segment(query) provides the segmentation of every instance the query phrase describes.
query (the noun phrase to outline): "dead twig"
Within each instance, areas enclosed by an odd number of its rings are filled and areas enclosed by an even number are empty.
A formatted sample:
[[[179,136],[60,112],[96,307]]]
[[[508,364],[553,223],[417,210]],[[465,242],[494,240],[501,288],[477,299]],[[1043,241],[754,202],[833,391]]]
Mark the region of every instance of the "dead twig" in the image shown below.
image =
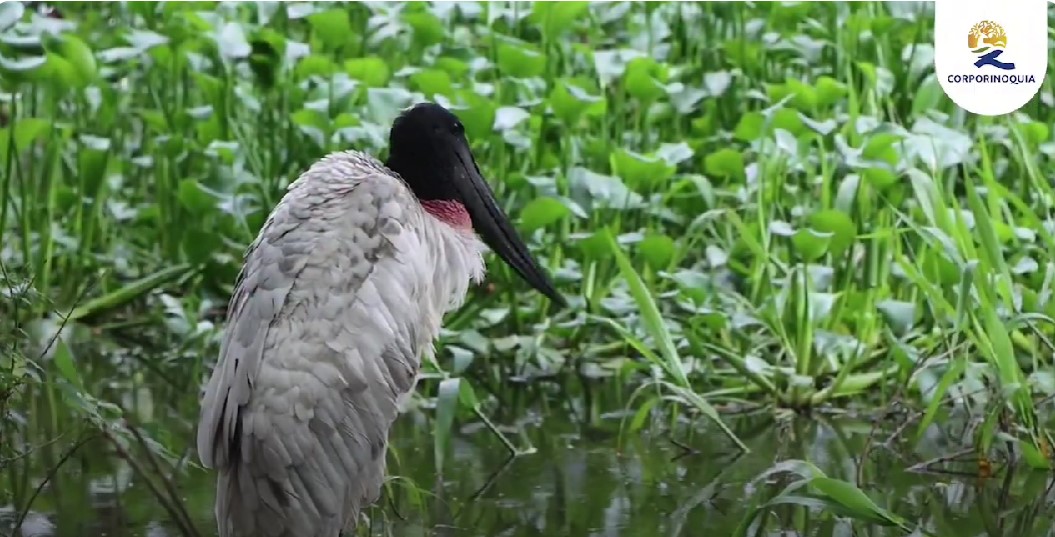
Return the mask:
[[[174,476],[172,475],[166,477],[154,454],[149,447],[145,439],[139,432],[139,428],[132,424],[125,419],[126,426],[131,432],[139,444],[146,454],[146,458],[148,462],[154,470],[161,478],[162,482],[173,501],[176,508],[180,513],[183,519],[189,527],[194,528],[195,535],[199,535],[191,517],[182,501],[179,501],[180,496],[179,492],[174,485]]]
[[[169,515],[173,522],[177,524],[184,535],[190,537],[202,537],[191,519],[185,518],[186,512],[182,507],[178,495],[166,495],[150,476],[148,472],[139,459],[132,455],[110,431],[102,430],[104,434],[119,456],[127,462],[140,477]]]
[[[955,452],[918,463],[906,469],[906,471],[916,473],[938,473],[954,475],[963,475],[976,476],[977,472],[973,473],[933,469],[938,465],[956,461],[965,456],[970,455],[975,452],[975,448],[966,448]]]
[[[30,510],[32,505],[43,489],[52,480],[59,470],[72,455],[89,441],[98,437],[99,434],[93,433],[86,436],[74,444],[71,448],[66,451],[55,465],[51,468],[46,476],[37,486],[23,506],[15,523],[12,531],[12,535],[17,534],[21,528],[24,521]]]

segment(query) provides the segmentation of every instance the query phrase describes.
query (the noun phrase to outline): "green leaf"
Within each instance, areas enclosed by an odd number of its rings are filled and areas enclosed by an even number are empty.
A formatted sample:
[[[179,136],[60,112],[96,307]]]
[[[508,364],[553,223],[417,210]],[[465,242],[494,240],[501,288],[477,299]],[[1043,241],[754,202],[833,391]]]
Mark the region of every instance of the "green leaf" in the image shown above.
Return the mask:
[[[496,115],[496,105],[493,101],[470,90],[461,90],[458,95],[467,108],[458,109],[457,113],[465,128],[467,139],[472,140],[486,140],[493,131]]]
[[[833,256],[840,256],[855,240],[857,232],[855,224],[847,214],[837,209],[825,209],[812,214],[808,220],[811,227],[822,232],[831,233],[828,248]]]
[[[818,92],[814,87],[797,79],[787,79],[787,88],[793,96],[791,103],[792,105],[802,111],[810,111],[816,108],[819,101]]]
[[[412,29],[414,33],[414,41],[421,46],[430,46],[434,44],[441,43],[446,37],[446,30],[441,20],[433,13],[426,11],[418,11],[404,14],[403,19]]]
[[[441,57],[436,59],[435,63],[435,67],[448,73],[453,80],[465,80],[471,76],[470,67],[468,63],[460,59],[452,57]]]
[[[337,131],[341,129],[358,126],[362,124],[359,116],[358,115],[346,112],[342,112],[333,119],[332,126],[333,130]]]
[[[984,339],[988,339],[988,344],[981,345],[983,352],[996,367],[1001,388],[1011,391],[1011,402],[1017,416],[1028,430],[1032,430],[1035,423],[1035,409],[1029,391],[1028,386],[1024,384],[1024,375],[1019,367],[1014,350],[1014,346],[1008,332],[992,304],[990,307],[981,308],[981,313],[984,329],[980,335]]]
[[[207,228],[191,228],[184,230],[181,242],[181,247],[188,261],[195,264],[207,263],[215,253],[222,250],[224,246],[222,237],[216,233]]]
[[[683,364],[667,326],[650,291],[631,264],[616,239],[609,231],[605,230],[609,248],[615,258],[621,274],[628,284],[631,295],[638,307],[647,332],[658,347],[667,373],[672,376],[678,386],[689,387]]]
[[[32,144],[44,140],[51,133],[52,122],[48,120],[39,118],[23,118],[15,121],[13,128],[15,145],[17,150],[23,151],[29,148]]]
[[[1025,139],[1032,147],[1036,147],[1047,141],[1050,136],[1050,128],[1047,124],[1040,122],[1032,121],[1018,125]]]
[[[462,408],[469,409],[479,408],[479,403],[471,384],[469,380],[464,380],[460,383],[458,400]]]
[[[329,120],[324,112],[314,109],[304,108],[292,113],[290,117],[293,124],[303,127],[310,127],[325,132],[328,128],[330,124]]]
[[[197,271],[187,264],[180,264],[167,267],[156,272],[133,281],[122,287],[105,295],[88,301],[75,308],[68,317],[68,321],[76,321],[87,318],[107,310],[114,308],[170,283],[183,276],[190,275]]]
[[[303,58],[299,61],[294,69],[297,80],[303,80],[313,76],[328,78],[337,70],[337,66],[331,58],[321,55],[310,55]]]
[[[82,186],[85,190],[81,195],[89,195],[100,190],[105,180],[107,164],[110,156],[110,140],[105,138],[99,138],[90,143],[91,138],[86,136],[81,139],[83,143],[77,154],[77,168],[81,181]]]
[[[917,444],[922,441],[927,430],[930,426],[937,415],[938,411],[946,400],[945,395],[954,382],[959,382],[967,364],[967,360],[962,358],[952,359],[949,367],[945,372],[939,382],[937,388],[924,395],[925,400],[929,398],[925,412],[917,427],[915,438]]]
[[[545,72],[546,64],[546,58],[535,46],[521,42],[515,43],[504,41],[498,45],[497,56],[499,69],[502,75],[517,78],[526,78],[539,77]]]
[[[641,154],[620,148],[614,151],[610,158],[610,164],[615,174],[621,178],[632,187],[651,187],[660,184],[666,184],[674,175],[676,167],[660,157]]]
[[[931,111],[939,108],[940,103],[945,100],[944,93],[937,78],[934,74],[929,74],[916,88],[913,97],[911,112],[911,117],[918,117]]]
[[[771,127],[774,129],[783,129],[795,135],[799,135],[808,130],[802,119],[800,111],[790,108],[780,108],[773,112]]]
[[[520,214],[521,226],[527,234],[540,228],[553,224],[567,217],[570,213],[569,208],[555,198],[549,197],[541,197],[533,200],[526,205],[522,210]]]
[[[529,20],[538,26],[545,38],[551,40],[555,39],[573,27],[578,20],[587,13],[590,3],[579,1],[564,1],[560,2],[538,2],[531,4],[532,10]]]
[[[897,526],[906,530],[911,530],[902,518],[878,506],[862,491],[851,483],[845,481],[827,477],[815,477],[808,483],[825,497],[844,508],[849,515],[855,518],[886,526]]]
[[[1052,467],[1051,461],[1045,453],[1031,442],[1026,440],[1017,440],[1016,444],[1021,450],[1023,456],[1030,468],[1040,470],[1050,470]]]
[[[744,37],[736,37],[722,41],[720,45],[722,54],[726,56],[731,64],[742,69],[746,72],[755,72],[761,68],[761,60],[763,58],[761,41]]]
[[[739,140],[746,142],[752,142],[761,139],[763,135],[765,127],[765,117],[759,112],[749,112],[740,116],[740,120],[734,130],[734,137]]]
[[[915,324],[916,307],[915,303],[895,300],[891,299],[887,299],[879,302],[876,306],[894,333],[899,336],[906,334]]]
[[[863,170],[861,174],[868,183],[881,192],[885,191],[897,183],[897,177],[894,172],[887,168],[871,167]]]
[[[611,250],[609,244],[609,231],[606,229],[602,229],[579,241],[578,244],[582,251],[584,259],[594,261],[602,260],[611,257]]]
[[[193,214],[198,215],[209,213],[215,208],[217,199],[213,196],[204,190],[200,183],[194,179],[184,179],[179,183],[177,195],[181,205],[187,210]]]
[[[797,79],[789,78],[782,83],[776,83],[766,84],[766,94],[769,98],[769,102],[778,103],[791,96],[790,102],[791,106],[804,112],[808,112],[816,109],[819,101],[818,91],[809,84]],[[839,90],[828,87],[828,91],[837,91]]]
[[[602,114],[606,102],[599,96],[591,95],[573,81],[566,79],[560,79],[554,82],[553,88],[548,98],[548,102],[557,117],[566,125],[573,125],[585,114],[595,114],[600,106]]]
[[[815,86],[817,103],[822,106],[831,106],[842,101],[847,96],[848,92],[846,84],[838,81],[831,77],[826,76],[822,76],[817,79]]]
[[[679,399],[687,403],[715,423],[729,439],[733,441],[742,452],[747,453],[751,451],[739,438],[721,419],[715,408],[711,405],[700,395],[689,388],[680,386],[664,381],[659,384],[678,395]]]
[[[880,133],[869,137],[862,149],[861,155],[864,159],[884,162],[891,166],[895,166],[899,161],[901,157],[897,148],[895,145],[904,140],[900,135],[891,133]]]
[[[638,432],[643,426],[647,418],[651,415],[651,411],[660,400],[658,397],[652,397],[645,400],[636,410],[628,428],[629,432],[632,433]]]
[[[436,69],[424,69],[411,75],[409,80],[412,88],[426,95],[427,98],[434,99],[436,94],[447,96],[453,96],[453,83],[448,73],[444,71]]]
[[[47,62],[45,68],[34,73],[48,80],[60,89],[74,88],[78,88],[83,86],[79,75],[72,63],[59,54],[49,52],[47,55]]]
[[[627,92],[633,97],[644,102],[652,102],[665,95],[666,91],[664,84],[666,76],[666,68],[650,58],[640,57],[634,59],[627,63],[624,81]]]
[[[322,43],[324,48],[328,50],[338,50],[352,37],[352,28],[348,12],[343,8],[334,8],[329,10],[311,14],[307,18],[314,35],[318,37]]]
[[[388,84],[391,76],[390,70],[386,61],[376,56],[370,56],[366,57],[348,59],[344,64],[345,71],[351,78],[360,81],[365,87],[383,87]]]
[[[921,267],[923,273],[927,279],[937,284],[944,285],[951,285],[960,281],[960,277],[961,271],[954,262],[950,261],[941,251],[930,249],[921,254],[922,260]]]
[[[637,246],[637,250],[639,254],[646,262],[649,266],[655,270],[659,270],[667,268],[673,259],[676,249],[676,245],[673,239],[668,236],[656,233],[649,233]]]
[[[817,260],[827,252],[830,239],[833,235],[830,233],[816,231],[811,228],[803,228],[796,230],[792,236],[792,243],[796,251],[804,260],[808,262]]]
[[[98,74],[95,57],[90,47],[83,41],[75,35],[67,33],[61,36],[58,48],[59,54],[70,63],[71,67],[77,78],[80,87],[86,86],[95,80]]]
[[[61,338],[56,338],[54,344],[56,347],[53,356],[53,362],[61,375],[71,384],[77,387],[82,387],[82,380],[76,367],[70,350],[65,341]]]
[[[704,169],[707,174],[718,177],[732,179],[743,178],[745,166],[743,157],[741,153],[733,149],[727,148],[723,148],[713,153],[706,155],[704,159]]]

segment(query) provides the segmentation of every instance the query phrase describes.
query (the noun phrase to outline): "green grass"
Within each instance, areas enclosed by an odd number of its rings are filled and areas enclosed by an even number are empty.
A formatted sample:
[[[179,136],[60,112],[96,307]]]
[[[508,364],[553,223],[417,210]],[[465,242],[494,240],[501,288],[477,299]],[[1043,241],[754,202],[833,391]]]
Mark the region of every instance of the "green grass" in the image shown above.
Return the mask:
[[[10,2],[0,6],[0,206],[5,324],[27,335],[4,345],[0,409],[24,408],[41,393],[75,393],[97,428],[130,410],[126,401],[90,378],[151,378],[187,394],[168,411],[193,420],[198,387],[214,360],[226,302],[246,247],[289,182],[325,153],[350,147],[384,156],[388,125],[402,107],[426,99],[448,103],[462,119],[482,170],[573,306],[551,318],[539,296],[490,258],[488,283],[447,320],[438,355],[418,389],[423,402],[438,405],[435,456],[440,467],[457,419],[513,423],[532,412],[570,414],[586,427],[601,427],[606,411],[623,407],[622,433],[679,425],[687,416],[730,437],[732,449],[748,448],[727,425],[726,408],[837,409],[879,415],[895,404],[914,409],[908,435],[918,442],[930,426],[964,410],[982,422],[970,443],[983,457],[1009,449],[1023,467],[1050,469],[1049,409],[1055,392],[1051,250],[1055,252],[1051,81],[1021,112],[993,119],[968,115],[945,98],[933,73],[930,3],[808,3],[591,4],[566,3],[405,6],[388,5],[152,3],[57,5],[61,18],[45,18]],[[896,523],[824,476],[800,469],[803,481],[837,513]],[[65,316],[111,359],[88,361],[65,343],[39,354]],[[130,358],[119,349],[150,348]]]

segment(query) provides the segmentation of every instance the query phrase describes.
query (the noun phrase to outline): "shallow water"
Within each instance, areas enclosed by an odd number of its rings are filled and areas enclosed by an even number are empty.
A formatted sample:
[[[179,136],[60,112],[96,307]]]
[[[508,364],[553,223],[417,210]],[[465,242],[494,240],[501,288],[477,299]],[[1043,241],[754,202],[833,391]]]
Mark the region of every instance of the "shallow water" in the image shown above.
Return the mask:
[[[672,441],[665,436],[634,435],[622,446],[613,431],[582,432],[568,421],[552,418],[526,435],[538,452],[510,460],[502,445],[486,429],[457,437],[450,452],[445,479],[436,479],[430,424],[418,412],[403,416],[392,436],[395,448],[390,457],[390,472],[414,481],[395,480],[383,503],[369,511],[371,536],[451,535],[520,537],[554,535],[602,537],[695,536],[711,530],[717,535],[732,535],[752,503],[772,497],[788,483],[775,478],[751,482],[777,461],[792,458],[810,460],[830,476],[855,481],[860,473],[862,487],[878,503],[937,535],[978,536],[985,535],[1050,536],[1055,502],[1050,475],[1017,471],[1008,479],[980,480],[976,477],[910,473],[907,466],[956,450],[938,434],[929,435],[920,450],[898,453],[869,442],[871,425],[849,419],[794,419],[778,425],[766,416],[731,420],[735,432],[748,443],[753,452],[739,457],[725,438],[706,431]],[[93,442],[73,455],[40,494],[26,518],[20,536],[175,536],[181,533],[135,473],[102,442]],[[826,515],[806,515],[802,509],[776,508],[770,516],[766,535],[904,535],[897,529],[838,520]],[[19,491],[19,505],[64,452],[69,443],[55,442],[5,470],[8,488]],[[203,536],[216,535],[212,515],[213,475],[195,469],[179,483],[182,497]],[[190,438],[189,420],[169,422],[169,431],[182,430],[169,442],[186,443]],[[18,515],[12,506],[0,508],[0,531],[6,536]],[[873,436],[882,442],[888,433]]]
[[[605,537],[733,535],[751,509],[775,496],[795,478],[786,474],[757,478],[777,462],[793,459],[808,460],[830,476],[856,483],[878,504],[934,535],[1043,537],[1055,536],[1051,521],[1055,513],[1055,479],[1048,473],[997,469],[997,479],[978,479],[978,463],[971,455],[943,466],[945,473],[913,473],[907,468],[962,451],[973,430],[961,424],[930,427],[915,448],[906,438],[915,436],[915,426],[899,430],[900,418],[891,418],[881,427],[849,415],[774,418],[771,412],[724,416],[727,423],[752,451],[744,455],[704,419],[681,419],[676,434],[619,434],[619,418],[601,419],[588,428],[577,423],[562,404],[543,410],[519,408],[493,412],[492,419],[501,424],[521,419],[525,437],[506,431],[512,442],[537,451],[513,459],[494,435],[481,426],[466,425],[453,438],[442,479],[436,477],[432,410],[414,409],[400,417],[392,434],[388,473],[407,479],[392,479],[382,502],[367,512],[372,524],[365,532],[375,536],[450,536],[525,537],[539,535]],[[16,461],[0,460],[0,537],[10,535],[20,510],[42,482],[18,537],[158,537],[183,535],[148,485],[105,439],[92,440],[65,458],[83,432],[91,429],[68,415],[72,394],[58,384],[28,399],[15,413],[24,420],[27,438],[5,437],[3,442],[23,441],[35,447],[29,456]],[[197,461],[191,447],[197,411],[196,373],[143,375],[144,360],[133,351],[123,354],[77,353],[85,392],[120,405],[150,436],[182,458]],[[777,506],[766,515],[767,527],[745,535],[842,537],[905,535],[899,529],[843,519],[790,506]],[[202,536],[216,536],[212,512],[214,473],[193,468],[176,478],[179,496]],[[609,416],[623,410],[618,389],[593,393],[596,415]],[[531,388],[510,388],[513,400],[526,400]],[[436,384],[422,381],[418,390],[431,395]],[[161,358],[162,366],[179,365]]]

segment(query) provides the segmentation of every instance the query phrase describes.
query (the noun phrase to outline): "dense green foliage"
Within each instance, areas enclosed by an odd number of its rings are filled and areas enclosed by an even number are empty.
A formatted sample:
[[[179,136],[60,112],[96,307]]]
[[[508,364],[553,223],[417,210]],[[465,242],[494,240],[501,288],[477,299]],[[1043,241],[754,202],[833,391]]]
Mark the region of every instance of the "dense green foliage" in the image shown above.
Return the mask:
[[[924,3],[562,3],[529,4],[117,3],[60,5],[51,14],[15,3],[0,4],[0,288],[0,418],[4,419],[0,461],[20,461],[45,434],[65,429],[64,446],[100,434],[145,477],[185,534],[194,532],[160,468],[188,449],[200,384],[214,362],[225,306],[245,249],[290,180],[327,152],[353,147],[384,157],[388,125],[402,107],[426,99],[449,105],[462,119],[482,170],[572,306],[558,313],[492,257],[487,281],[448,322],[418,396],[435,436],[429,459],[441,470],[459,423],[484,420],[515,451],[525,450],[517,424],[534,415],[569,417],[581,427],[672,434],[748,450],[726,409],[847,410],[876,419],[898,416],[894,436],[913,446],[942,424],[965,419],[971,428],[955,440],[980,458],[1009,456],[1009,468],[1050,468],[1048,413],[1055,390],[1052,294],[1055,202],[1052,83],[1017,114],[990,119],[966,114],[944,96],[933,74],[931,5]],[[755,518],[755,510],[821,508],[819,534],[834,531],[834,516],[877,531],[913,531],[918,513],[891,514],[864,496],[851,475],[830,479],[810,463],[793,460],[772,470],[798,479],[741,504],[739,535],[808,524],[800,518]],[[32,494],[12,486],[19,507]]]

